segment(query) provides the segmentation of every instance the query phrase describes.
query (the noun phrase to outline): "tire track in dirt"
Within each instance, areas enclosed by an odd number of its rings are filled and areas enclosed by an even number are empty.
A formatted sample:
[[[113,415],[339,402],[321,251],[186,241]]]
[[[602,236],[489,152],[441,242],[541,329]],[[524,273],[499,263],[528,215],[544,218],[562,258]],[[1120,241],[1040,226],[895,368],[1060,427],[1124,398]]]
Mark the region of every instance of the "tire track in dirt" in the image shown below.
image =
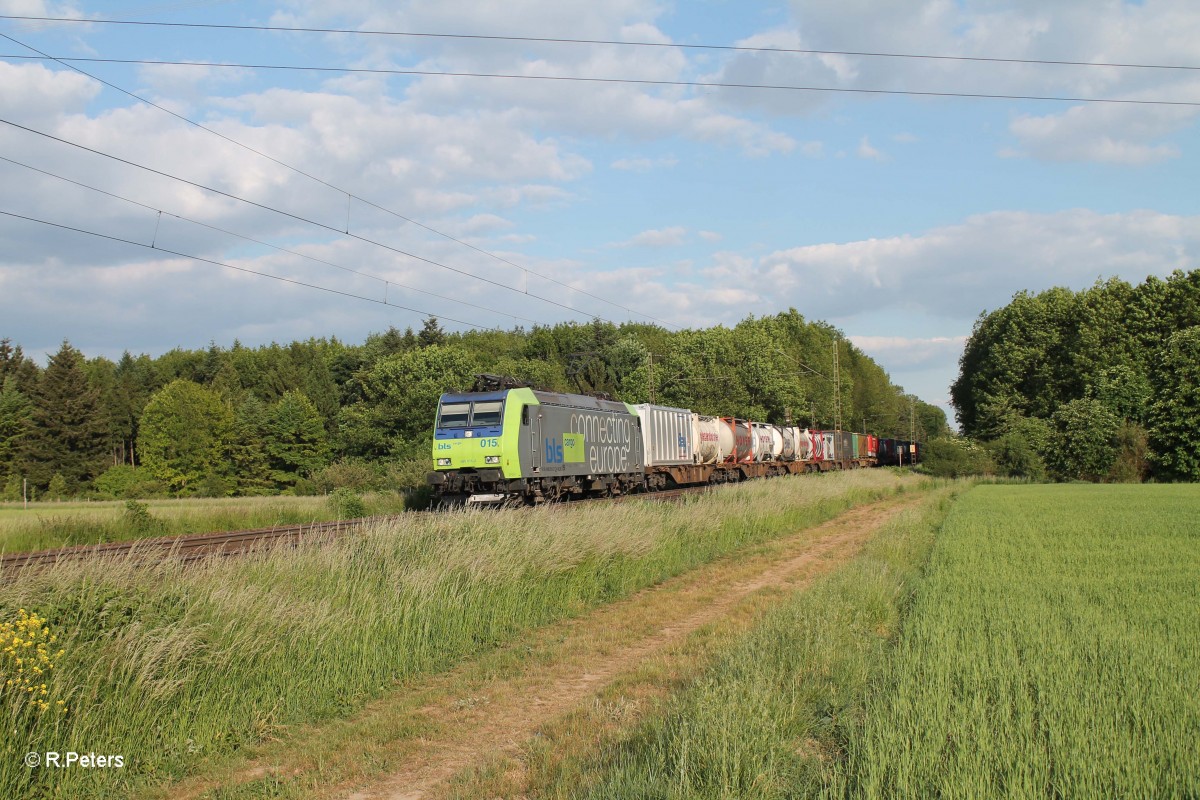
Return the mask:
[[[602,608],[569,625],[565,635],[588,641],[588,646],[574,651],[562,662],[543,667],[532,666],[518,675],[476,682],[466,709],[462,700],[445,695],[417,712],[439,722],[436,734],[408,744],[400,768],[368,787],[350,791],[327,787],[331,794],[353,800],[426,800],[437,795],[455,774],[498,754],[514,753],[544,725],[570,712],[613,681],[705,625],[718,621],[751,595],[768,587],[800,588],[855,555],[869,537],[896,514],[920,500],[920,496],[902,496],[853,509],[832,520],[783,540],[779,553],[738,564],[720,563],[702,568]],[[654,613],[657,621],[649,634],[611,648],[595,631],[617,630],[640,613]],[[736,578],[725,587],[713,587],[724,576]],[[658,609],[660,600],[670,604]]]

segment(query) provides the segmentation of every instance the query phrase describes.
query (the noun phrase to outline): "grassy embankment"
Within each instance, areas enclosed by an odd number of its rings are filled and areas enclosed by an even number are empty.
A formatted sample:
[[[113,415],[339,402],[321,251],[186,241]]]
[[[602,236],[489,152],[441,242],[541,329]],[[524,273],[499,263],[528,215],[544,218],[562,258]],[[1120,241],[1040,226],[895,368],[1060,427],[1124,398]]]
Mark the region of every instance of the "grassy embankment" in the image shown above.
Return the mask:
[[[132,518],[127,512],[125,501],[85,502],[38,502],[24,508],[19,504],[0,504],[0,552],[8,553],[104,542],[126,541],[141,538],[229,530],[239,530],[335,520],[339,518],[337,505],[325,496],[267,497],[206,499],[169,499],[145,501],[149,517]],[[405,500],[401,493],[373,493],[362,498],[368,516],[404,512]]]
[[[531,793],[536,796],[589,797],[662,798],[725,797],[1196,797],[1200,792],[1200,621],[1196,603],[1200,566],[1200,486],[986,486],[974,489],[949,509],[923,576],[916,573],[942,511],[924,511],[880,534],[861,558],[775,611],[633,736],[584,764],[567,762]]]
[[[679,504],[633,503],[566,509],[414,516],[357,536],[253,558],[217,560],[199,568],[165,564],[145,568],[114,560],[59,565],[40,574],[23,574],[0,587],[0,619],[12,618],[21,607],[45,617],[63,652],[48,675],[48,699],[65,700],[70,711],[37,713],[4,695],[4,724],[16,733],[0,742],[0,796],[21,796],[56,789],[66,796],[124,796],[132,786],[177,777],[258,740],[279,734],[283,725],[347,714],[370,698],[415,675],[442,669],[540,624],[585,610],[745,546],[822,521],[845,509],[926,481],[877,470],[809,478],[781,479],[735,486]],[[123,770],[30,770],[20,762],[26,751],[72,748],[125,755]]]

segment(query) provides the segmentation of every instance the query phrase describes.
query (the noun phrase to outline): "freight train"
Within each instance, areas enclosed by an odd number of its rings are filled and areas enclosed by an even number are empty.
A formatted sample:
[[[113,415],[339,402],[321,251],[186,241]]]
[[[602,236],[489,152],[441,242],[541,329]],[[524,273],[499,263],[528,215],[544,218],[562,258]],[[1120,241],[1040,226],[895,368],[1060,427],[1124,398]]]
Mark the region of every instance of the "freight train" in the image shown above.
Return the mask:
[[[441,504],[536,504],[563,499],[619,495],[790,474],[887,465],[919,463],[922,449],[917,442],[880,438],[869,434],[781,426],[728,417],[706,416],[684,409],[645,404],[633,405],[592,396],[555,393],[524,387],[442,394],[433,435],[434,468],[427,480]]]

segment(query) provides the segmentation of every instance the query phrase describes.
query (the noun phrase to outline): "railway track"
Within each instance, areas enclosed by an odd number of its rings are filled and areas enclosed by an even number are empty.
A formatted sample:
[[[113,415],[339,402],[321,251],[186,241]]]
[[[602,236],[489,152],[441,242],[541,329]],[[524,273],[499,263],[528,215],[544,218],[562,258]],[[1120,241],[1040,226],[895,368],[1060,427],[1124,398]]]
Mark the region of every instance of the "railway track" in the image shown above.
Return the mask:
[[[147,562],[172,559],[187,563],[214,557],[231,556],[269,549],[282,545],[295,546],[305,539],[341,536],[365,526],[393,521],[410,515],[436,512],[409,512],[409,514],[368,517],[348,520],[245,530],[150,538],[120,542],[70,546],[47,550],[0,555],[0,576],[27,569],[46,568],[58,563],[96,558],[124,558]],[[587,500],[587,502],[619,502],[632,499],[669,501],[710,489],[708,486]],[[577,500],[561,504],[565,507],[581,502]]]

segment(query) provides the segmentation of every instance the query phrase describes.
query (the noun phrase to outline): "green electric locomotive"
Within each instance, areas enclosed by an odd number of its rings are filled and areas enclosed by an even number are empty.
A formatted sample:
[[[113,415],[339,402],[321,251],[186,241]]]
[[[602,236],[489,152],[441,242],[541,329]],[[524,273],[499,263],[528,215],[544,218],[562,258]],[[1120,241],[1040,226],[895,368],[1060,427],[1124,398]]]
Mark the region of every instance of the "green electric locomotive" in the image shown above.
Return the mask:
[[[624,403],[587,396],[544,392],[525,387],[489,391],[445,394],[441,396],[433,438],[433,470],[427,479],[442,504],[500,504],[510,502],[536,504],[572,496],[611,496],[640,489],[644,480],[643,446],[639,416],[632,407]]]

